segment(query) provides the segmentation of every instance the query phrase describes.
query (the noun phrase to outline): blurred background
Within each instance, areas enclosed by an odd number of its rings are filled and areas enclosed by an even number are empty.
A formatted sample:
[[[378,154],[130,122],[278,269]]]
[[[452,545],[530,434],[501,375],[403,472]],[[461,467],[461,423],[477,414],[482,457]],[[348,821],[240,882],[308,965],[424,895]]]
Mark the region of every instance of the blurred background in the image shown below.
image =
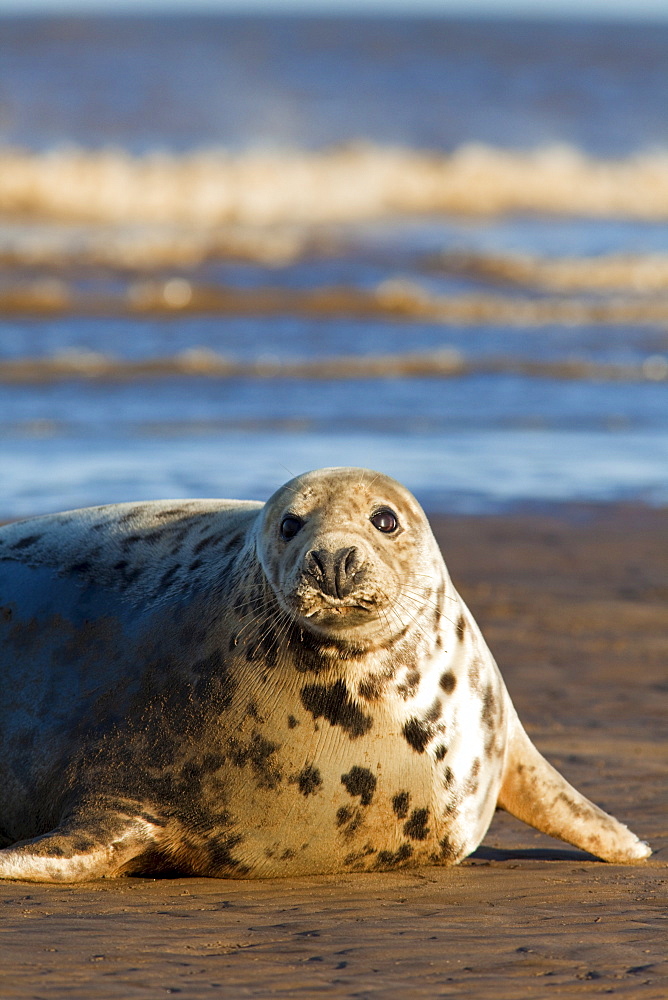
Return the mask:
[[[574,501],[668,503],[668,16],[664,3],[603,2],[496,4],[358,2],[354,10],[318,3],[179,6],[175,3],[0,2],[0,519],[106,502],[184,496],[266,497],[292,474],[327,465],[369,465],[405,481],[430,512],[483,512]]]

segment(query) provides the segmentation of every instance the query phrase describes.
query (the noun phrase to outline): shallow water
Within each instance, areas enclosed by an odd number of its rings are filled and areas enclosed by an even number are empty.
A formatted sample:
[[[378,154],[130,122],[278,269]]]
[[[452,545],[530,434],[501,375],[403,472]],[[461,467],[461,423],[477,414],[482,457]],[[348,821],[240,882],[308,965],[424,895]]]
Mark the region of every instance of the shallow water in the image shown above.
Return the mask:
[[[668,76],[668,26],[364,19],[189,18],[3,19],[0,35],[0,264],[0,458],[3,476],[0,518],[117,500],[186,495],[266,496],[292,473],[332,463],[380,468],[405,481],[431,510],[487,511],[522,503],[574,500],[668,502]],[[338,358],[338,374],[321,365]]]
[[[69,142],[85,148],[113,146],[138,152],[156,149],[185,150],[219,145],[234,149],[269,147],[307,149],[359,139],[380,144],[452,150],[468,142],[485,142],[493,146],[527,150],[559,141],[602,157],[624,156],[668,142],[666,55],[668,51],[668,24],[586,23],[381,17],[351,18],[170,16],[166,17],[2,19],[0,61],[4,68],[2,142],[43,150]]]

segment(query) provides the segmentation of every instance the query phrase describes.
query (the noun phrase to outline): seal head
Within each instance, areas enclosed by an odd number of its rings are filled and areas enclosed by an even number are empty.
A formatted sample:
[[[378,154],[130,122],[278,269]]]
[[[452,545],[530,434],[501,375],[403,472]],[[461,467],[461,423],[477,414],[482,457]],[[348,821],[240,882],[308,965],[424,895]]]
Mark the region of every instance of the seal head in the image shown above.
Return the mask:
[[[324,469],[297,477],[277,491],[267,503],[260,518],[258,557],[279,604],[300,627],[323,638],[371,648],[381,635],[384,642],[397,636],[406,626],[397,609],[405,595],[435,572],[434,541],[425,514],[413,496],[388,476],[359,469]]]

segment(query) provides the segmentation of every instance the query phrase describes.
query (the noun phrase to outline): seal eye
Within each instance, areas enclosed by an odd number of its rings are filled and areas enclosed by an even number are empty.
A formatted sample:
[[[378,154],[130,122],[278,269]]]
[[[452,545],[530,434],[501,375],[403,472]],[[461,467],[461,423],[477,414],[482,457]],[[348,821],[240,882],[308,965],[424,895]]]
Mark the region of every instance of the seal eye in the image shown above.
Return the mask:
[[[384,508],[374,513],[370,519],[372,524],[380,531],[384,533],[392,533],[398,528],[398,520],[393,511],[388,508]]]
[[[303,523],[300,518],[294,515],[285,515],[281,524],[281,535],[285,540],[289,540],[297,534],[301,528]]]

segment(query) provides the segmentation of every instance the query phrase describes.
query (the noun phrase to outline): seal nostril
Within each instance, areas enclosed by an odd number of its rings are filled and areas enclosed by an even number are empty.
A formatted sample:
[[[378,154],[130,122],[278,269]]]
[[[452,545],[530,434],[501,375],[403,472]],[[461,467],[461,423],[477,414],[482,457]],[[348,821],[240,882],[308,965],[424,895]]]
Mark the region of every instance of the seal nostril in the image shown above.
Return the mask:
[[[308,560],[311,565],[312,572],[314,569],[316,574],[317,575],[324,579],[325,573],[325,568],[321,554],[313,550],[308,555]]]
[[[337,596],[340,598],[349,595],[353,588],[356,571],[359,565],[359,557],[357,548],[353,546],[345,549],[339,550],[336,557],[336,582]]]
[[[343,569],[345,577],[349,577],[353,575],[358,565],[358,549],[352,546],[345,555],[343,563]]]

